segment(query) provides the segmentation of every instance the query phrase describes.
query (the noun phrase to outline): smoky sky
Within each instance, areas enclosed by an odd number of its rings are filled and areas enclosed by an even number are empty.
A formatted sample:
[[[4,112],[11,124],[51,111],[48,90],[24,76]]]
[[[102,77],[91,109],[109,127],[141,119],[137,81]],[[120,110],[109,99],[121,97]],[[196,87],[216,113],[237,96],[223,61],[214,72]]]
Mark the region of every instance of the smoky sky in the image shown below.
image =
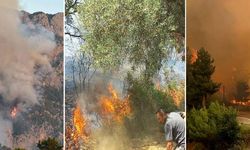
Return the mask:
[[[216,81],[222,83],[230,92],[235,84],[236,80],[243,79],[249,81],[250,73],[250,5],[250,1],[248,0],[187,0],[187,45],[189,48],[198,49],[204,47],[211,55],[215,61],[216,70],[213,77]]]

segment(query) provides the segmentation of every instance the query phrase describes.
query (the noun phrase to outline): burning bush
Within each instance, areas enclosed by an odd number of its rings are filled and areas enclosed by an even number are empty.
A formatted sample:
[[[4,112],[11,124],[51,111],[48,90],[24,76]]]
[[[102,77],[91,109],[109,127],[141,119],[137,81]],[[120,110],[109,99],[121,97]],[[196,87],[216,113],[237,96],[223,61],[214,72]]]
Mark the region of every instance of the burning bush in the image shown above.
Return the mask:
[[[124,117],[129,116],[131,113],[131,109],[128,96],[123,99],[119,98],[117,92],[112,86],[113,85],[109,84],[108,89],[111,96],[101,96],[100,99],[99,104],[101,111],[101,115],[103,118],[105,122],[115,121],[119,123],[122,123],[124,119]]]

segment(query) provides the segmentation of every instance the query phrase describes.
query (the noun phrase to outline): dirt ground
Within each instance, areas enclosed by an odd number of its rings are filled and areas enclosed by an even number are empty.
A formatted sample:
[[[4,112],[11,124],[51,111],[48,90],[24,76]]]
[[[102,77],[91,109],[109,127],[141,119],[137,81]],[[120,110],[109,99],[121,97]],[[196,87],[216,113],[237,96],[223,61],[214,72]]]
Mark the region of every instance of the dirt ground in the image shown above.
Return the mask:
[[[239,111],[238,114],[237,120],[238,120],[240,124],[243,124],[250,125],[250,111]]]
[[[246,140],[250,140],[250,111],[240,111],[239,110],[237,119],[239,123],[242,128],[242,132],[244,132],[244,135],[242,136],[245,136]],[[247,142],[246,149],[250,149],[250,142]]]

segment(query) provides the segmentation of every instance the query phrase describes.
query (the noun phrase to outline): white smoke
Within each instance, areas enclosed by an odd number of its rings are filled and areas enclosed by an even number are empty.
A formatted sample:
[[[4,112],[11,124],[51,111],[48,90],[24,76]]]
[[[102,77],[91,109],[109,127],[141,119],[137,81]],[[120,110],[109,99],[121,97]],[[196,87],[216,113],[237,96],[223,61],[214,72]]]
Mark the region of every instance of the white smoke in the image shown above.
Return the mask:
[[[13,143],[11,143],[11,139],[10,135],[12,130],[12,122],[8,120],[3,118],[1,112],[0,113],[0,135],[1,133],[0,140],[0,144],[4,143],[5,145],[9,146]]]
[[[28,26],[21,24],[19,17],[18,4],[17,0],[0,0],[0,69],[0,105],[11,104],[16,103],[13,105],[20,106],[31,106],[35,104],[39,104],[39,92],[35,89],[35,85],[37,85],[38,81],[35,73],[37,65],[47,72],[53,71],[50,65],[49,59],[47,54],[54,49],[56,45],[53,33],[38,25],[34,25],[34,28],[31,30]],[[6,118],[6,114],[10,110],[5,109],[0,111],[0,143],[7,146],[11,146],[13,144],[7,140],[9,140],[8,134],[12,135],[12,121]]]
[[[55,46],[54,38],[54,34],[41,27],[38,27],[35,33],[37,34],[32,34],[28,27],[21,25],[19,18],[18,9],[16,0],[12,0],[6,1],[1,0],[0,7],[0,20],[3,20],[0,24],[0,61],[1,59],[0,68],[0,94],[4,100],[10,101],[14,101],[17,99],[28,104],[34,104],[38,103],[37,94],[36,90],[34,88],[36,81],[35,75],[35,71],[34,67],[37,65],[41,65],[46,66],[47,69],[51,69],[50,64],[46,54],[52,50]]]

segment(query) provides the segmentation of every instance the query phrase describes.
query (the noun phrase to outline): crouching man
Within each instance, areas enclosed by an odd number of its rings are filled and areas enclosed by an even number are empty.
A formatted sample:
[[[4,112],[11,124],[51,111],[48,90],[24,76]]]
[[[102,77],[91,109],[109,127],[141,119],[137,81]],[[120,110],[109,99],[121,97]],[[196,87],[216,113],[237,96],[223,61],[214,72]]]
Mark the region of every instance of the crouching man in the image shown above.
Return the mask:
[[[181,113],[176,112],[172,112],[168,113],[163,110],[164,109],[160,109],[156,112],[156,116],[159,123],[164,124],[164,128],[165,134],[166,144],[167,150],[185,150],[185,122],[183,117]],[[174,142],[177,145],[175,146],[174,147]]]

